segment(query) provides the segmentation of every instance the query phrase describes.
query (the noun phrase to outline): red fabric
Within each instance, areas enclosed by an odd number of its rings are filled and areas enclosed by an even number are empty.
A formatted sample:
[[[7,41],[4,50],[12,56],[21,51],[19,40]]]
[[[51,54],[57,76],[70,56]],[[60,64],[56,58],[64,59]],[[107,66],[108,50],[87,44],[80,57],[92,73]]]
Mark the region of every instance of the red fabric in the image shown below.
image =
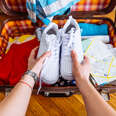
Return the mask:
[[[15,85],[20,79],[24,73],[27,69],[28,59],[31,52],[33,48],[36,48],[34,47],[39,46],[39,43],[37,39],[34,39],[32,40],[22,44],[13,44],[10,49],[8,53],[6,55],[1,61],[0,59],[0,84],[4,83],[5,84]]]

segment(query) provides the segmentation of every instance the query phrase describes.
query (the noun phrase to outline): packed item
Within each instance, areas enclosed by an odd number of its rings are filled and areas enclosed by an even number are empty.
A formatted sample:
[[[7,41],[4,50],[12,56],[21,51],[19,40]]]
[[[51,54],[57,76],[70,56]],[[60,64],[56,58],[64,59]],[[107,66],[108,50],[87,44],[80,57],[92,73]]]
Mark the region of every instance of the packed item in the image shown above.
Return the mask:
[[[75,50],[78,55],[78,59],[80,63],[83,61],[83,53],[81,41],[81,34],[79,26],[76,21],[77,20],[73,19],[70,15],[69,19],[64,26],[62,30],[61,36],[62,40],[61,56],[60,68],[60,72],[62,77],[63,78],[67,80],[72,80],[74,79],[72,75],[72,65],[71,50]]]
[[[115,62],[116,59],[113,55],[112,57],[104,58],[103,61],[95,62],[91,64],[92,68],[92,73],[91,73],[94,78],[99,86],[100,85],[108,84],[113,81],[116,80],[116,60]]]
[[[112,47],[114,46],[110,44],[107,44],[108,49],[112,52],[112,53],[116,58],[116,48]]]
[[[89,36],[102,35],[108,35],[108,25],[106,24],[99,24],[101,25],[95,24],[83,23],[79,23],[79,24],[81,31],[81,35],[84,36]]]
[[[115,80],[116,80],[116,58],[109,48],[108,49],[107,45],[99,40],[95,39],[94,40],[90,39],[86,39],[85,41],[84,39],[82,43],[83,45],[84,54],[89,57],[89,58],[91,65],[91,73],[94,78],[96,81],[98,85],[102,85],[107,84]]]
[[[51,22],[45,29],[42,34],[41,37],[40,42],[40,46],[37,57],[39,57],[44,53],[48,51],[51,51],[52,52],[50,57],[46,59],[43,65],[43,66],[40,76],[39,86],[37,94],[39,94],[42,84],[43,83],[49,84],[53,84],[57,82],[59,78],[60,74],[59,73],[59,61],[60,45],[61,45],[60,42],[61,39],[60,38],[57,24]]]
[[[112,54],[104,43],[96,39],[93,40],[89,39],[87,40],[83,40],[85,41],[84,48],[85,46],[84,50],[86,48],[85,52],[84,53],[85,55],[89,55],[88,56],[93,58],[93,61],[97,60],[98,61],[99,61],[110,56],[112,56]]]
[[[21,44],[25,42],[27,42],[35,38],[37,36],[33,35],[24,35],[20,37],[12,38],[10,36],[9,40],[6,50],[5,54],[6,53],[7,53],[12,45],[13,44]]]
[[[42,81],[48,84],[52,84],[56,83],[59,77],[59,60],[60,44],[60,39],[58,31],[58,27],[57,24],[53,23],[50,23],[47,28],[46,27],[42,35],[40,42],[40,46],[38,54],[38,58],[39,57],[44,53],[48,51],[51,51],[52,53],[50,57],[46,59],[46,60],[43,66],[40,76],[40,82]]]
[[[41,36],[40,42],[40,47],[38,53],[38,57],[39,57],[44,53],[48,51],[51,51],[51,56],[45,60],[40,76],[40,86],[38,90],[38,94],[41,88],[41,83],[43,82],[49,84],[55,84],[58,80],[60,76],[61,75],[63,79],[68,80],[74,80],[72,73],[72,63],[71,54],[71,50],[75,50],[78,55],[79,53],[79,57],[78,57],[80,64],[83,60],[83,53],[81,41],[81,34],[80,29],[76,21],[76,20],[71,17],[69,17],[69,19],[66,23],[62,29],[58,29],[58,25],[54,23],[50,23],[44,30],[42,34],[42,36],[40,30],[41,29],[36,30],[38,37],[40,34]]]
[[[70,7],[78,2],[80,0],[27,0],[26,5],[30,20],[31,19],[34,23],[37,21],[37,17],[38,18],[47,25],[51,22],[54,16],[58,15],[69,14],[70,10]]]
[[[88,39],[92,39],[90,40],[95,39],[102,41],[104,43],[110,43],[110,38],[109,35],[96,35],[94,36],[82,36],[82,40]],[[111,45],[112,44],[110,44],[110,45]]]
[[[34,47],[39,46],[39,43],[37,39],[36,38],[27,42],[25,42],[21,44],[12,44],[8,52],[3,58],[3,59],[0,60],[0,81],[1,85],[7,85],[5,84],[11,85],[15,85],[21,78],[26,71],[28,67],[28,59],[33,48],[36,48]]]

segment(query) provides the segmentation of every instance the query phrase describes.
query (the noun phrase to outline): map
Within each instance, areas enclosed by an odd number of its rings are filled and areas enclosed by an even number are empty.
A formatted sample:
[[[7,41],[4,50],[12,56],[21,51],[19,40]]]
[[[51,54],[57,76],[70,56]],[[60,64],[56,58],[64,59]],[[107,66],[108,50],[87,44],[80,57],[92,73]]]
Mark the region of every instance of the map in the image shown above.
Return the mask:
[[[106,45],[106,44],[99,40],[95,39],[91,40],[93,39],[85,39],[87,40],[83,40],[82,43],[83,47],[84,55],[88,56],[91,64],[91,74],[97,83],[98,85],[102,85],[107,84],[115,80],[116,80],[116,58],[108,48]]]

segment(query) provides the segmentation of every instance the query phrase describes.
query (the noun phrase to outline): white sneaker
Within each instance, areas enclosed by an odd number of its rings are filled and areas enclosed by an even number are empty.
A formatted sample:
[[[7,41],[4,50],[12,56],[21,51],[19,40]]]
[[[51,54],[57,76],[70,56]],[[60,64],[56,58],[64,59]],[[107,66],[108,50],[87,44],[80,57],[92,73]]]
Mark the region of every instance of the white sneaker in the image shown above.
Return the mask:
[[[59,32],[58,29],[58,28],[57,24],[53,23],[50,23],[45,29],[42,35],[40,42],[40,46],[38,54],[38,58],[39,57],[44,53],[48,51],[51,51],[51,56],[45,60],[40,76],[41,81],[42,81],[47,84],[52,84],[56,83],[59,77],[59,58],[60,44],[60,40],[58,32]]]
[[[74,79],[72,75],[72,61],[71,54],[71,50],[75,50],[78,55],[78,59],[80,63],[83,61],[83,54],[81,40],[81,36],[80,29],[76,21],[76,20],[71,17],[69,17],[69,19],[62,30],[62,43],[61,58],[61,62],[60,67],[61,65],[60,69],[61,75],[64,79],[68,80],[72,80]]]

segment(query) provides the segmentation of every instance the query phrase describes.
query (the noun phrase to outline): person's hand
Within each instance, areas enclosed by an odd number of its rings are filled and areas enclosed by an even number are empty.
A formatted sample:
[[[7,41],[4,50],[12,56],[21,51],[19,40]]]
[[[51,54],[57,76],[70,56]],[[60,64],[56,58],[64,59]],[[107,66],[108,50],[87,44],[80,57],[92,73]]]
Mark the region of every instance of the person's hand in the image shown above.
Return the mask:
[[[90,69],[90,65],[89,60],[85,55],[83,62],[80,64],[78,60],[78,57],[75,51],[73,51],[71,52],[72,60],[72,72],[78,86],[78,84],[80,84],[85,81],[89,82]]]
[[[34,48],[31,52],[30,56],[28,60],[28,70],[32,70],[34,72],[39,76],[44,62],[46,58],[50,56],[51,54],[51,52],[47,52],[43,54],[43,55],[38,58],[35,58],[36,50],[37,52],[38,47]]]
[[[28,62],[28,70],[31,70],[34,66],[36,64],[37,60],[35,57],[37,50],[38,52],[38,47],[36,47],[33,49],[32,50],[29,57]]]

